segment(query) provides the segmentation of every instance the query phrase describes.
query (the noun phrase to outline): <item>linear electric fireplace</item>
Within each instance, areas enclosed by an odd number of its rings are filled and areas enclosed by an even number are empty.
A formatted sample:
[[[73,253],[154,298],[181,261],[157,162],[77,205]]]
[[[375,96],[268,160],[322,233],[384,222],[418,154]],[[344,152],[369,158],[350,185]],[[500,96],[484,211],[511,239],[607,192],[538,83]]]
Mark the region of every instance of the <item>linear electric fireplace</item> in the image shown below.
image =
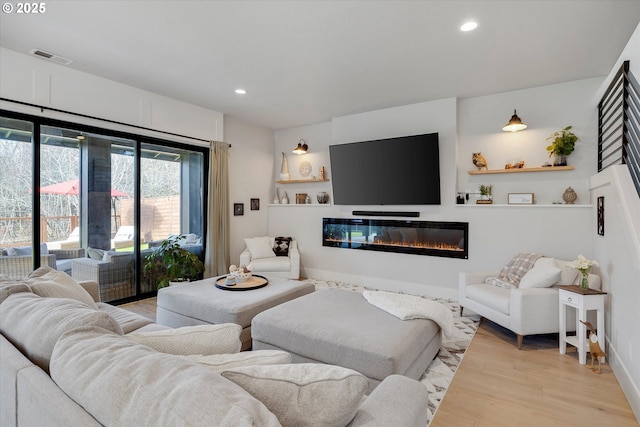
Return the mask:
[[[323,218],[323,246],[341,248],[380,251],[468,259],[468,223],[462,222],[445,222],[377,219],[339,218]]]

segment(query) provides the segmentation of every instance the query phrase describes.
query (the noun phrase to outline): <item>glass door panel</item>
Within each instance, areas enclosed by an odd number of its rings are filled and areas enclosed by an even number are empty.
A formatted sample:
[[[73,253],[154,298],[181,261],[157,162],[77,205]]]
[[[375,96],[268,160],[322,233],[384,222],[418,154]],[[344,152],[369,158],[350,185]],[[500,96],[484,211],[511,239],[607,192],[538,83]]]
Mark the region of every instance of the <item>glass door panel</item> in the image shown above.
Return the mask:
[[[11,277],[23,277],[32,270],[33,260],[30,256],[32,252],[33,219],[32,200],[33,196],[32,191],[33,123],[4,117],[0,117],[0,184],[0,274],[5,274]],[[8,255],[22,257],[9,259]]]

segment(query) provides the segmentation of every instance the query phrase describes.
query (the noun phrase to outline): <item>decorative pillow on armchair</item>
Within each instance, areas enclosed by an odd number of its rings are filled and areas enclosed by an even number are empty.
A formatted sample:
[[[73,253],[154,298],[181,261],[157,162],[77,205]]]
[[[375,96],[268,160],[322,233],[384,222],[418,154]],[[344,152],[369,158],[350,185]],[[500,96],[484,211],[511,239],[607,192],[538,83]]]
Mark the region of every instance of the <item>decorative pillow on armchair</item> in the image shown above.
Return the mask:
[[[542,254],[532,253],[520,253],[513,257],[509,262],[500,272],[497,277],[489,277],[485,279],[485,283],[508,288],[517,288],[525,274],[530,270],[538,259],[542,257]]]
[[[273,250],[276,256],[289,256],[289,248],[292,238],[290,237],[276,237],[275,240]]]
[[[270,237],[264,236],[265,237],[244,238],[248,250],[251,252],[251,259],[268,258],[275,257],[275,254],[272,248],[272,241]]]

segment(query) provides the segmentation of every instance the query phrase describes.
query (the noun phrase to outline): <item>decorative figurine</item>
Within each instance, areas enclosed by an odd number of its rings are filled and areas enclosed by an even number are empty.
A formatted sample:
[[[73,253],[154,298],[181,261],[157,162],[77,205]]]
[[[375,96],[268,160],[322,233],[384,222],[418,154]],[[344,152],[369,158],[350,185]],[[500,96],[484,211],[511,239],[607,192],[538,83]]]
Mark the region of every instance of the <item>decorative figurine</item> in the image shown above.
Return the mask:
[[[568,187],[564,192],[562,197],[566,204],[574,204],[574,203],[577,199],[577,194],[573,188],[572,187]]]
[[[584,322],[580,320],[588,329],[589,333],[588,340],[589,338],[589,350],[591,357],[591,366],[584,365],[591,369],[594,373],[601,374],[601,357],[607,357],[606,353],[602,350],[599,344],[595,329],[590,322]],[[598,366],[596,369],[594,366],[594,357],[598,362]]]
[[[483,155],[482,156],[481,152],[476,152],[478,153],[473,153],[472,159],[473,163],[477,168],[478,170],[482,170],[483,169],[488,170],[487,162]]]

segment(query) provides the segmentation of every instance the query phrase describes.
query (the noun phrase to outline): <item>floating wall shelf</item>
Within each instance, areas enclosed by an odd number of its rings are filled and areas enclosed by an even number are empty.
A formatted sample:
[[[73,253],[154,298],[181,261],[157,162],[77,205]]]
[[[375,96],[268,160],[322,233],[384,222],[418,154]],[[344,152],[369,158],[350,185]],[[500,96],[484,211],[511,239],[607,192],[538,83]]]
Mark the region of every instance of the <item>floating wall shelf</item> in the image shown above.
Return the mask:
[[[329,180],[330,179],[325,179],[319,178],[317,179],[303,179],[283,180],[277,180],[276,183],[279,184],[289,184],[300,183],[321,182],[328,182]]]
[[[510,173],[536,172],[541,172],[564,171],[573,170],[576,168],[573,166],[551,166],[549,167],[521,168],[504,169],[490,170],[476,170],[468,171],[469,175],[497,174]]]

